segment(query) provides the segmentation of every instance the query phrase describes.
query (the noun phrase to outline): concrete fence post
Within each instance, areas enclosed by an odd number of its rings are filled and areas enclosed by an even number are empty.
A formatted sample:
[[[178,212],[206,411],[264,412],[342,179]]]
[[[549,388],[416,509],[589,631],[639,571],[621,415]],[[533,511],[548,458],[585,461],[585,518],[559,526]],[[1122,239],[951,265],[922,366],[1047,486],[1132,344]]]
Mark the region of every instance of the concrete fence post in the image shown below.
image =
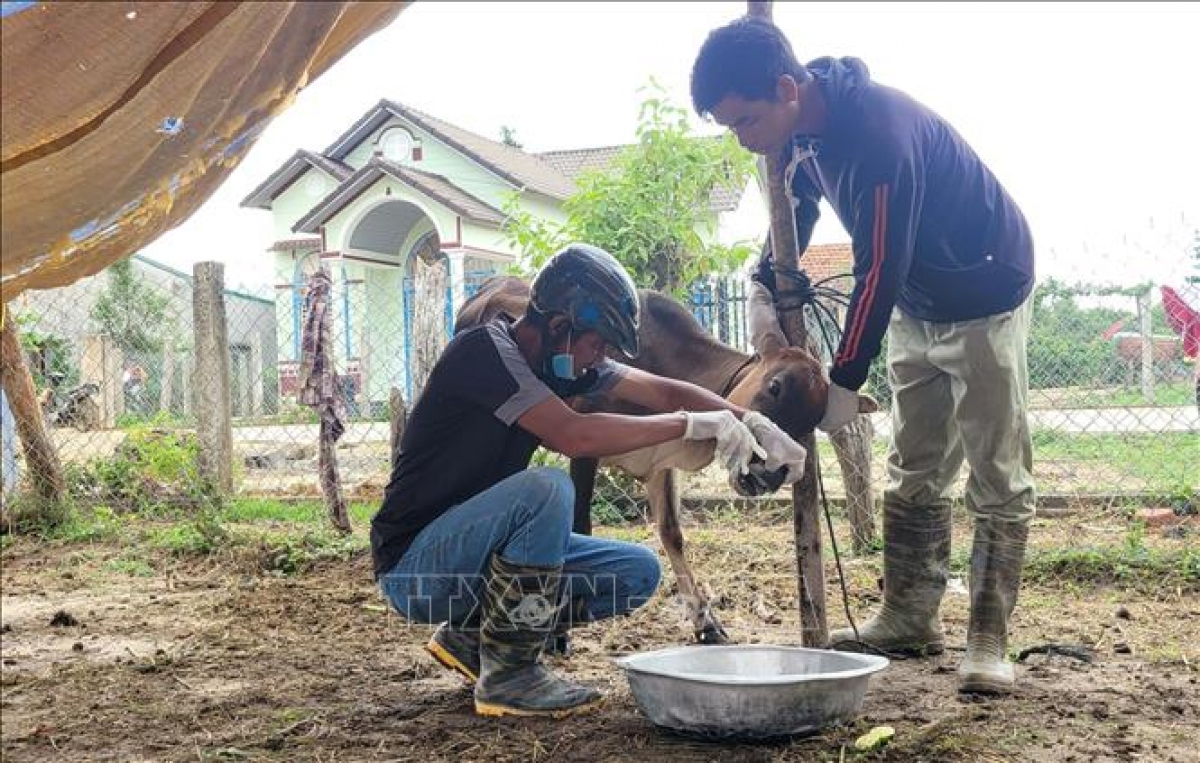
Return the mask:
[[[200,474],[223,494],[232,493],[232,440],[229,348],[223,289],[223,263],[202,262],[195,265],[193,271],[193,319],[195,351],[191,382],[196,417]]]
[[[1139,332],[1141,336],[1141,390],[1143,399],[1148,403],[1153,403],[1155,398],[1154,385],[1154,340],[1152,328],[1151,297],[1151,289],[1137,295],[1137,310],[1139,318]]]
[[[80,369],[81,381],[85,383],[95,383],[99,390],[100,427],[104,429],[112,429],[116,427],[117,419],[125,413],[125,402],[123,381],[124,367],[123,353],[110,336],[98,334],[89,334],[84,339],[84,346]]]

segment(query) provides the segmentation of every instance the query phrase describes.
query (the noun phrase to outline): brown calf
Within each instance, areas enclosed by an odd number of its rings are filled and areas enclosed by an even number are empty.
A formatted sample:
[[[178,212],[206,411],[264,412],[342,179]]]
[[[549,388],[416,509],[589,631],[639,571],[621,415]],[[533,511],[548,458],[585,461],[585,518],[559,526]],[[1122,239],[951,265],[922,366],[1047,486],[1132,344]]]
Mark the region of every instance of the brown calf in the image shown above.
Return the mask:
[[[705,331],[683,305],[654,291],[640,290],[639,357],[630,360],[614,352],[614,359],[657,375],[688,381],[714,392],[741,406],[761,412],[796,439],[813,431],[825,408],[828,387],[820,363],[804,350],[787,346],[769,301],[751,299],[751,324],[756,354],[749,355],[721,343]],[[573,459],[570,472],[576,487],[575,532],[591,534],[590,509],[598,465],[615,466],[644,481],[648,503],[662,543],[677,580],[678,592],[700,643],[723,643],[728,637],[696,582],[684,554],[684,542],[679,520],[680,497],[675,469],[698,471],[713,461],[714,443],[678,440],[604,459]],[[501,312],[517,319],[524,314],[530,288],[525,280],[506,276],[489,279],[461,309],[454,332],[489,321]],[[603,395],[574,400],[577,410],[629,413],[646,412]]]

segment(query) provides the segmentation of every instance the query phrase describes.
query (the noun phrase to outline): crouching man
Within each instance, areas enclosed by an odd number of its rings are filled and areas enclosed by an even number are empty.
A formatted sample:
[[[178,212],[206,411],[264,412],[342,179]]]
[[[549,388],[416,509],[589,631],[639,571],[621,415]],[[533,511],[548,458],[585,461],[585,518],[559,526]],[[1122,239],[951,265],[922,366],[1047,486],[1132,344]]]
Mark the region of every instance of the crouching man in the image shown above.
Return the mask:
[[[569,457],[604,457],[681,438],[715,441],[716,460],[731,471],[744,472],[755,452],[801,475],[806,451],[763,417],[756,417],[754,435],[739,418],[747,412],[699,386],[646,373],[606,358],[608,347],[636,356],[639,303],[632,279],[613,257],[597,247],[577,243],[555,254],[534,278],[527,314],[514,322],[505,316],[454,336],[435,365],[409,417],[382,506],[372,521],[371,537],[377,582],[393,606],[409,621],[440,624],[426,648],[439,662],[474,682],[475,712],[488,716],[521,715],[563,717],[596,705],[602,697],[597,690],[559,677],[540,663],[542,650],[575,621],[601,619],[627,613],[646,602],[657,589],[661,570],[655,552],[639,545],[572,533],[574,493],[570,476],[558,469],[528,466],[539,444]],[[575,412],[564,399],[601,391],[659,413],[643,416]]]

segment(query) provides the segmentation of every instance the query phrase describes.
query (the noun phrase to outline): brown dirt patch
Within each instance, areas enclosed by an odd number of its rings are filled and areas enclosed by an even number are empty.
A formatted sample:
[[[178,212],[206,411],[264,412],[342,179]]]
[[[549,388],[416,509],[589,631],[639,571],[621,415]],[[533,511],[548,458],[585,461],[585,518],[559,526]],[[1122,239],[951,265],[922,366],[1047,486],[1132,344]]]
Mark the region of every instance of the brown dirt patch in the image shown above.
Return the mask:
[[[1068,761],[1195,761],[1195,719],[1200,716],[1200,600],[1194,587],[1130,588],[1039,578],[1025,586],[1015,623],[1014,649],[1047,642],[1083,643],[1096,648],[1097,661],[1089,665],[1061,656],[1032,655],[1019,670],[1019,691],[1011,698],[986,701],[957,696],[953,673],[965,634],[966,596],[953,584],[944,610],[952,649],[942,659],[896,662],[872,680],[862,715],[855,723],[808,738],[761,745],[714,745],[660,733],[639,714],[612,656],[684,642],[687,637],[665,584],[660,596],[631,617],[578,630],[575,655],[557,668],[604,688],[609,700],[599,712],[569,721],[486,720],[473,715],[469,687],[437,666],[420,648],[431,629],[407,624],[387,610],[372,584],[366,554],[289,578],[262,572],[255,554],[225,554],[198,559],[144,558],[153,574],[141,577],[115,572],[111,560],[129,557],[130,549],[107,545],[53,544],[18,538],[3,556],[2,756],[5,761],[321,760],[326,761],[451,760],[538,760],[749,761],[838,760],[842,750],[873,725],[892,724],[898,733],[890,748],[861,760]],[[736,640],[797,644],[790,525],[755,525],[743,519],[688,527],[689,549],[699,572],[718,595],[721,617]],[[1122,521],[1112,515],[1040,521],[1033,531],[1035,545],[1121,541]],[[879,557],[846,560],[855,611],[861,619],[873,605]],[[833,566],[829,568],[830,623],[843,623]],[[59,610],[73,615],[78,626],[49,625]],[[600,532],[646,539],[642,527]],[[1118,640],[1128,645],[1129,654],[1112,651]],[[1127,608],[1129,619],[1113,614],[1119,605]]]

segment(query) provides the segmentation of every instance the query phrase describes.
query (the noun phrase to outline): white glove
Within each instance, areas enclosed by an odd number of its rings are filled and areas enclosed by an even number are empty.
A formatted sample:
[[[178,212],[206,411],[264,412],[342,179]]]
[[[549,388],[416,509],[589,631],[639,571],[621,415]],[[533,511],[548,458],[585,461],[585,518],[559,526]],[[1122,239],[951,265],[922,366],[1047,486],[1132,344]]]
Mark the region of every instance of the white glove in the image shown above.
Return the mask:
[[[766,453],[765,465],[768,470],[773,471],[786,466],[787,472],[783,484],[791,484],[797,481],[803,476],[807,454],[806,449],[787,434],[768,418],[756,411],[749,411],[743,416],[742,421],[755,437]]]
[[[684,439],[691,440],[716,440],[715,459],[732,474],[743,474],[748,471],[750,462],[755,452],[765,458],[765,454],[746,425],[728,410],[700,412],[685,412],[687,423]]]
[[[831,382],[828,389],[828,398],[826,410],[823,417],[817,426],[824,432],[831,433],[836,431],[853,421],[859,413],[859,397],[857,393]]]

